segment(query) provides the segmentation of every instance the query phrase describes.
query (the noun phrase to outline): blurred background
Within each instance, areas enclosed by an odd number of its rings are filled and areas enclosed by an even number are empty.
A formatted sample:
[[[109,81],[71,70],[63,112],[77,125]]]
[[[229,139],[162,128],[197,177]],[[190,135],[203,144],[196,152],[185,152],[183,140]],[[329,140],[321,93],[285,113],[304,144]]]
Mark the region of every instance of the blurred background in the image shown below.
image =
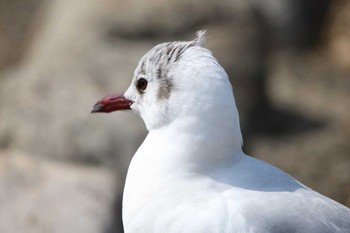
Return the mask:
[[[144,1],[128,0],[0,0],[0,233],[7,233],[77,233],[122,233],[121,198],[127,166],[132,156],[147,133],[141,119],[129,112],[114,114],[90,114],[93,104],[106,94],[126,89],[132,77],[134,69],[142,55],[159,42],[174,40],[192,40],[197,29],[208,29],[207,45],[227,71],[234,87],[245,141],[244,150],[253,156],[269,162],[286,171],[313,189],[350,207],[350,0],[216,0]]]

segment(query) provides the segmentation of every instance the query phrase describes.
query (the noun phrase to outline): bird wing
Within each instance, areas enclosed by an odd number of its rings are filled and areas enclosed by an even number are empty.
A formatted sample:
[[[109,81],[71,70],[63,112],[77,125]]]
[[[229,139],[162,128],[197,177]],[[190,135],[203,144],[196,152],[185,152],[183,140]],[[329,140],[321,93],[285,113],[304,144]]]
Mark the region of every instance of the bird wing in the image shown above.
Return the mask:
[[[245,193],[246,198],[242,199],[236,204],[234,199],[229,201],[228,208],[233,210],[240,209],[244,220],[244,226],[239,222],[240,227],[245,229],[246,232],[279,233],[301,232],[318,233],[343,232],[350,232],[350,212],[348,208],[311,190],[302,189],[292,192],[254,193],[251,194]],[[237,214],[233,211],[232,220],[232,229],[236,229],[235,224]]]
[[[229,184],[232,187],[221,194],[227,205],[227,209],[231,211],[231,221],[230,232],[290,233],[293,232],[326,233],[337,232],[341,233],[350,232],[350,209],[306,187],[287,174],[271,165],[253,158],[249,158],[245,161],[240,162],[239,169],[232,167]]]

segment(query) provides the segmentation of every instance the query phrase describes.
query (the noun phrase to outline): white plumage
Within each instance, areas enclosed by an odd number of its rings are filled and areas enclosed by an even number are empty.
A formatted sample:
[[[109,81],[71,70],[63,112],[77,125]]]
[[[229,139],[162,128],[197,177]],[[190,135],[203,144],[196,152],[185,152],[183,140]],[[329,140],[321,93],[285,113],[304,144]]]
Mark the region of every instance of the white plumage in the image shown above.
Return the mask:
[[[242,151],[242,139],[238,114],[231,86],[226,73],[209,51],[202,47],[204,33],[200,32],[194,41],[164,43],[153,48],[142,58],[135,72],[132,82],[124,97],[132,102],[131,108],[140,114],[149,130],[149,134],[132,159],[128,172],[123,200],[123,220],[126,233],[246,233],[307,233],[350,232],[350,209],[306,187],[282,171],[266,163],[246,155]],[[147,87],[140,90],[139,82],[141,78],[147,80]]]

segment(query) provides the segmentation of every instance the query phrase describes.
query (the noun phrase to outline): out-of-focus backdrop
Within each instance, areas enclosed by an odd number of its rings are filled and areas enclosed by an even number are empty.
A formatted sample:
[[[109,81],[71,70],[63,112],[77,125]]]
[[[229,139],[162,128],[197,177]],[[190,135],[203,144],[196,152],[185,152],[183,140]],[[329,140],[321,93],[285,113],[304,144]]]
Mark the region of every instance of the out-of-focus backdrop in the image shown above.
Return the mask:
[[[147,133],[139,118],[132,113],[126,112],[114,114],[89,114],[93,104],[105,94],[126,89],[131,79],[133,71],[142,55],[158,42],[193,39],[196,29],[207,29],[209,34],[207,45],[227,71],[234,87],[245,141],[244,149],[247,153],[269,162],[286,171],[310,187],[350,207],[350,2],[345,0],[248,0],[220,0],[216,1],[188,0],[174,1],[84,0],[0,0],[0,233],[77,233],[122,233],[121,214],[121,198],[125,173],[131,157]]]

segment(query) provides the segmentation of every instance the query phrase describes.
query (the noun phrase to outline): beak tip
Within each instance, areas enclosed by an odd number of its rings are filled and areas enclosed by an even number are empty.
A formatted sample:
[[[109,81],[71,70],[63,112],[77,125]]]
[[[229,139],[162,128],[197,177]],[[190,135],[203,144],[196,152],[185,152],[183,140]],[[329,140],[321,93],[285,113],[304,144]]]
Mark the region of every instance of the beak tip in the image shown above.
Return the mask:
[[[102,111],[104,106],[104,105],[99,102],[97,103],[96,103],[91,111],[91,113],[95,113],[104,112]]]

